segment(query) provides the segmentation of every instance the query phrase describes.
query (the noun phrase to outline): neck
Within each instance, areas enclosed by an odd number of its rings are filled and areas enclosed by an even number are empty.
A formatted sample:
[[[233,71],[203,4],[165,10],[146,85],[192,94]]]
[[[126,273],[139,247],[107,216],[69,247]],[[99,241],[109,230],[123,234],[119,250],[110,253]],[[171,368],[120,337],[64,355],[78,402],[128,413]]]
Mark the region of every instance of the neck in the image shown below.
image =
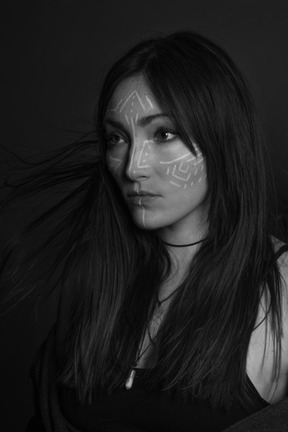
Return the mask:
[[[188,220],[188,222],[185,220],[179,221],[172,225],[164,227],[156,232],[163,242],[170,245],[179,246],[191,245],[192,248],[199,245],[193,243],[197,243],[202,240],[207,236],[207,226],[206,219],[203,214],[201,219],[195,217],[194,220]],[[189,248],[190,246],[186,246]]]

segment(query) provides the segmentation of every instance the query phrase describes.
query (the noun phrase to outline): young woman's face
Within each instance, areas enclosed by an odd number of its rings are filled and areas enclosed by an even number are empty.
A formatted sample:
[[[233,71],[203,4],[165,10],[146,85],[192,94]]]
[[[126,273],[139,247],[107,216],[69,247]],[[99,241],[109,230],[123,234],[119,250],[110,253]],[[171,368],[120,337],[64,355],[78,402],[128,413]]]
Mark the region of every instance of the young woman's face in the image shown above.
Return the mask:
[[[125,79],[116,89],[108,106],[104,123],[105,135],[107,146],[106,160],[108,168],[115,180],[132,215],[135,222],[140,228],[147,229],[178,228],[184,230],[192,224],[202,223],[206,217],[204,200],[206,195],[207,187],[205,162],[199,148],[194,143],[197,153],[195,157],[179,136],[171,119],[162,111],[142,76]]]

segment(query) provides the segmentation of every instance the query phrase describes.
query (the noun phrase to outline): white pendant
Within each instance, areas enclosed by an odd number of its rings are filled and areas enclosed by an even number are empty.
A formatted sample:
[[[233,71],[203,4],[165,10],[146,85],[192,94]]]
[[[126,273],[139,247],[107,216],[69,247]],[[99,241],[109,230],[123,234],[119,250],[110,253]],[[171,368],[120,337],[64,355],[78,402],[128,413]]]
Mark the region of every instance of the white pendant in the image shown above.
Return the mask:
[[[133,369],[131,369],[131,371],[127,380],[126,381],[125,386],[127,390],[130,390],[132,388],[135,376],[136,375],[136,371]]]

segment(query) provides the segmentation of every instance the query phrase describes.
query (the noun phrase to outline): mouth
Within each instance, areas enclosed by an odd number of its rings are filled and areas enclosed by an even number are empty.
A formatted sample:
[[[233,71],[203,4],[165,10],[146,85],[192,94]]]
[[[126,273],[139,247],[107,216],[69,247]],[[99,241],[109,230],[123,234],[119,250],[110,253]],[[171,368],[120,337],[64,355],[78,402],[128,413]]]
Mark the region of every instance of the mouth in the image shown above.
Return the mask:
[[[151,193],[152,192],[144,191],[135,192],[137,191],[130,191],[132,192],[128,192],[127,195],[128,198],[133,197],[154,197],[159,196],[159,195]]]
[[[160,197],[160,195],[156,194],[146,191],[140,191],[138,192],[132,191],[127,193],[128,202],[136,206],[143,206],[144,204],[148,204],[156,199]]]

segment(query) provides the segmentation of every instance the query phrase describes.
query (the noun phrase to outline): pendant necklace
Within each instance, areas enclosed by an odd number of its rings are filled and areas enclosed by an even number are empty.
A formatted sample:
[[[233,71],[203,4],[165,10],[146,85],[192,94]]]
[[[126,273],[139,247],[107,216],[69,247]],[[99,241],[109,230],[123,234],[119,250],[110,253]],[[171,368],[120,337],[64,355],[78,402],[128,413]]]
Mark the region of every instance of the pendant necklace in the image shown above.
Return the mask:
[[[139,361],[152,344],[154,344],[154,338],[151,337],[149,329],[148,328],[148,333],[150,341],[150,342],[143,352],[141,354],[141,351],[143,347],[144,341],[144,337],[142,342],[139,350],[138,350],[136,359],[134,363],[132,364],[129,376],[128,377],[125,384],[126,389],[129,390],[133,387],[134,380],[136,373],[136,367]],[[163,241],[163,243],[169,246],[174,247],[187,247],[192,246],[198,244],[202,242],[207,239],[203,239],[189,244],[176,245]],[[174,295],[177,290],[177,289],[174,291],[161,301],[159,299],[157,295],[157,310],[160,308],[161,304],[168,300],[168,299]],[[162,319],[162,314],[157,313],[160,320]]]
[[[136,367],[139,361],[143,356],[145,353],[153,343],[153,339],[151,337],[150,339],[150,334],[148,330],[150,341],[150,342],[142,353],[140,354],[141,351],[144,343],[144,337],[143,339],[140,348],[137,353],[137,356],[135,361],[132,365],[131,368],[130,373],[125,383],[125,386],[127,390],[130,390],[132,388],[134,381],[134,380],[136,373]]]
[[[125,383],[126,390],[130,390],[133,386],[134,380],[136,373],[136,367],[138,363],[150,346],[155,344],[154,343],[155,338],[151,337],[150,333],[150,329],[148,329],[148,333],[150,341],[150,342],[142,353],[141,352],[144,342],[144,337],[143,339],[140,348],[137,353],[136,361],[132,364],[131,368],[130,373]],[[159,299],[157,295],[157,312],[163,302],[164,303],[176,293],[177,289],[174,291],[161,301]],[[162,318],[162,314],[158,314],[158,318]]]

